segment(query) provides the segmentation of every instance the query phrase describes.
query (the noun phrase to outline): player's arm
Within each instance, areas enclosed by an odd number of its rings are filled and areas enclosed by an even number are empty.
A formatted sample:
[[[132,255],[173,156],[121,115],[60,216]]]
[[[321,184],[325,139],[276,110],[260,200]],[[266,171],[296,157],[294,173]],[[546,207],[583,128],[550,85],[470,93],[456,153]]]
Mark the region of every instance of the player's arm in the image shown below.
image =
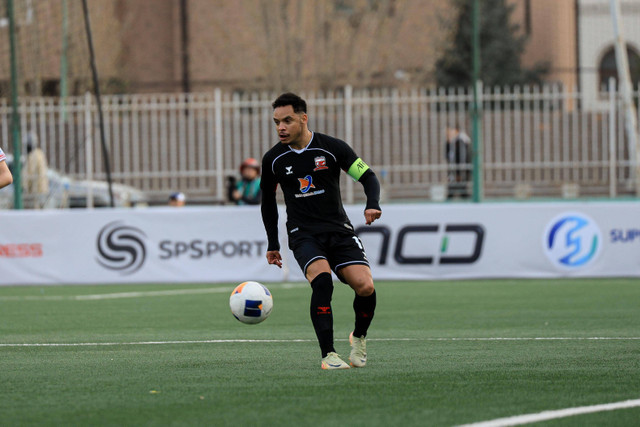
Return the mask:
[[[260,184],[261,192],[261,208],[262,218],[268,241],[266,256],[269,264],[274,264],[281,268],[282,265],[279,251],[280,247],[278,235],[278,212],[276,196],[277,183],[269,165],[265,165],[265,160],[263,159],[262,169],[263,173]]]
[[[6,161],[2,160],[4,161],[0,161],[0,189],[9,185],[13,182],[13,178]]]
[[[379,204],[380,198],[380,184],[374,172],[359,158],[357,158],[349,169],[347,173],[355,180],[359,181],[363,186],[365,194],[367,199],[364,213],[365,217],[365,223],[369,225],[381,217],[381,209]]]
[[[364,214],[365,216],[365,222],[368,226],[381,216],[381,209],[379,204],[380,198],[380,183],[375,174],[365,162],[355,154],[355,152],[343,141],[341,149],[341,158],[343,158],[343,167],[350,176],[355,180],[360,182],[363,186],[367,200]]]

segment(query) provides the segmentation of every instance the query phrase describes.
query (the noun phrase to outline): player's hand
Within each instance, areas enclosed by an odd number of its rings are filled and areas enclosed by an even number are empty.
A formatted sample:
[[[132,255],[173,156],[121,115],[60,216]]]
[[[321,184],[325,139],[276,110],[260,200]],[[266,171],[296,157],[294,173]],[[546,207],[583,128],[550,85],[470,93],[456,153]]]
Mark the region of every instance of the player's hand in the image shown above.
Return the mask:
[[[278,266],[280,268],[282,268],[282,258],[280,252],[276,250],[277,251],[267,251],[266,256],[268,263],[271,264]]]
[[[366,209],[364,213],[365,219],[365,221],[367,225],[371,225],[373,222],[381,217],[381,211],[376,209]]]

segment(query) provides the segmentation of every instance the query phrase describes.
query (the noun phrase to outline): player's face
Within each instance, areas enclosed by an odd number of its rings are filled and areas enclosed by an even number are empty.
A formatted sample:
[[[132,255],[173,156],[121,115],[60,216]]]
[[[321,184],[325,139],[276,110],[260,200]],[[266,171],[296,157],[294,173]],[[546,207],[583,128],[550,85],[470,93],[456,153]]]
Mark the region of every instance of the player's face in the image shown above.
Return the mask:
[[[295,144],[301,140],[305,130],[308,118],[306,114],[302,113],[295,113],[292,106],[282,106],[284,107],[279,107],[274,110],[273,119],[276,126],[280,141],[284,144]]]

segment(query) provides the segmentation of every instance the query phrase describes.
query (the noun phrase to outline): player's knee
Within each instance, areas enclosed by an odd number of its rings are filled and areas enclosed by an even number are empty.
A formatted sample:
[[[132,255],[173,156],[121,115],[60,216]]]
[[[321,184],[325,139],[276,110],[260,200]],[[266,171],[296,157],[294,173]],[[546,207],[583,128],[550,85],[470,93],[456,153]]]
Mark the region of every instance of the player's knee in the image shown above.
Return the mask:
[[[323,259],[321,259],[312,263],[307,267],[305,275],[309,282],[311,282],[319,275],[323,273],[331,273],[330,267],[327,261]]]
[[[354,287],[355,292],[360,296],[366,297],[372,295],[375,289],[372,277],[364,277],[359,279]]]

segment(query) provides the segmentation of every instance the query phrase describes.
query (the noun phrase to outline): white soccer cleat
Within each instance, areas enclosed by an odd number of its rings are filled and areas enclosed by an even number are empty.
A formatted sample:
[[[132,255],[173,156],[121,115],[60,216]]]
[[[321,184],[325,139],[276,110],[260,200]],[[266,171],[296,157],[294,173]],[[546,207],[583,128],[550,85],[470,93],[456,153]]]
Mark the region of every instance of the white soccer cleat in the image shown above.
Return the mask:
[[[367,361],[366,344],[366,339],[363,337],[354,337],[352,332],[349,337],[349,341],[351,345],[351,352],[349,357],[350,363],[352,367],[364,367]]]
[[[321,368],[324,370],[347,369],[351,367],[341,359],[338,354],[334,352],[330,352],[322,360]]]

